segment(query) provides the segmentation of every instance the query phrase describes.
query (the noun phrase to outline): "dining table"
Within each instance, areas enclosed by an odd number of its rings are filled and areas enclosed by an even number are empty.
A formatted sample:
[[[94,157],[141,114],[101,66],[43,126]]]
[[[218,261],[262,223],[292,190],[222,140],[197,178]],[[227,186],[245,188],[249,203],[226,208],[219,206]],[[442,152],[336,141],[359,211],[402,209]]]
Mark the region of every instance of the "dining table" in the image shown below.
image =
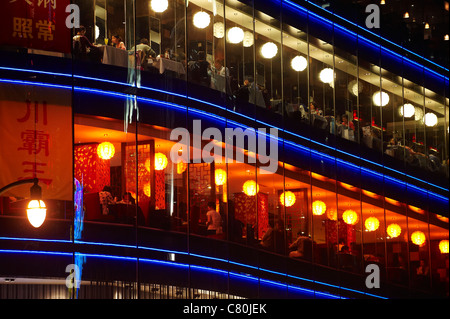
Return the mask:
[[[185,74],[186,72],[184,67],[182,63],[180,62],[165,58],[159,57],[160,58],[156,58],[156,63],[159,70],[160,74],[162,74],[167,70],[176,72],[178,74]]]
[[[113,47],[114,46],[104,45],[101,45],[97,46],[100,51],[100,55],[102,58],[102,63],[105,64],[114,65],[124,67],[128,67],[128,60],[129,58],[128,51]]]

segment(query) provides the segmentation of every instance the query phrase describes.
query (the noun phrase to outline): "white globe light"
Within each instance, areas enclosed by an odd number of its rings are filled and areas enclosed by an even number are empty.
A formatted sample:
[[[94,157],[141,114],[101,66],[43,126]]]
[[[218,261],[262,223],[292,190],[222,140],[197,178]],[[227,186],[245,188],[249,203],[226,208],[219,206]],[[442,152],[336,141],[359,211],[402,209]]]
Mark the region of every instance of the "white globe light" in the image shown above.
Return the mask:
[[[416,121],[419,121],[423,119],[423,114],[424,116],[423,109],[419,107],[415,107],[415,112],[414,116]]]
[[[206,28],[210,23],[210,15],[207,13],[202,11],[196,13],[193,18],[193,23],[197,28],[202,29]]]
[[[28,205],[27,210],[27,217],[30,223],[33,227],[37,228],[41,226],[45,220],[46,216],[46,207],[45,203],[41,200],[31,200]]]
[[[307,66],[307,61],[305,57],[301,56],[295,56],[291,61],[291,67],[296,71],[304,71]]]
[[[408,103],[405,104],[399,108],[399,111],[400,115],[406,117],[404,118],[409,118],[413,116],[415,113],[415,108],[412,104]]]
[[[222,22],[215,22],[213,26],[213,33],[216,38],[220,38],[219,39],[224,37],[224,23]]]
[[[438,120],[437,116],[433,113],[426,113],[424,117],[424,122],[426,126],[431,127],[436,125],[438,121]]]
[[[273,58],[277,53],[278,51],[278,49],[275,43],[271,42],[266,42],[261,48],[261,53],[264,58],[269,59]]]
[[[168,7],[168,0],[152,0],[151,3],[151,7],[153,11],[158,12],[160,13],[165,11]]]
[[[245,31],[244,33],[243,46],[246,47],[251,47],[254,43],[254,38],[253,33],[249,31]]]
[[[235,44],[240,43],[244,38],[244,32],[241,28],[237,27],[232,27],[234,28],[229,29],[227,34],[229,42]]]
[[[380,91],[373,93],[373,103],[377,106],[384,106],[388,104],[389,102],[389,96],[387,93]]]
[[[333,69],[329,68],[325,68],[320,72],[319,76],[320,80],[324,83],[332,83],[334,79],[334,73]]]
[[[357,95],[362,92],[364,87],[362,82],[358,82],[357,80],[353,80],[349,82],[348,87],[349,92],[355,96],[359,96]]]

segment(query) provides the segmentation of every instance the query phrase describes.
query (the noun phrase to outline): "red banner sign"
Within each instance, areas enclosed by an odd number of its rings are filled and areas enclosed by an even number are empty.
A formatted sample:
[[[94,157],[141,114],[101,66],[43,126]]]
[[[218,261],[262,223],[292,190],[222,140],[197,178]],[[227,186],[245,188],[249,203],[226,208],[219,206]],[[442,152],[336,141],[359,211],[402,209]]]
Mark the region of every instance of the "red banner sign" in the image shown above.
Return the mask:
[[[70,4],[70,0],[2,0],[2,9],[0,12],[0,24],[2,32],[0,34],[0,45],[8,45],[55,52],[70,53],[71,45],[71,30],[67,28],[65,22],[66,18],[69,13],[65,12],[66,6]]]

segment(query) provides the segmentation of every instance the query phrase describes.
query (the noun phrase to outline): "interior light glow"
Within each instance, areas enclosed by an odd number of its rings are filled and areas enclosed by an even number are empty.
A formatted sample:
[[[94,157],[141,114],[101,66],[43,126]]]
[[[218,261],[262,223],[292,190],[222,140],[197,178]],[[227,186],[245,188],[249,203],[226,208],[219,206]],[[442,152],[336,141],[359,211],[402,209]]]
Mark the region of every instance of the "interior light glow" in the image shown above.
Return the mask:
[[[373,93],[373,99],[372,97],[373,103],[377,106],[386,106],[389,102],[389,96],[386,92],[380,91]]]
[[[307,66],[307,61],[305,57],[301,56],[295,56],[291,61],[291,68],[298,72],[301,71],[305,70]]]
[[[197,28],[202,29],[206,28],[210,23],[210,16],[208,13],[201,11],[195,14],[193,18],[193,23]]]
[[[168,0],[151,0],[151,7],[153,11],[160,13],[164,12],[168,7]]]
[[[264,58],[269,59],[275,57],[278,51],[278,48],[275,43],[271,42],[266,42],[261,48],[261,53]]]
[[[228,42],[235,44],[237,44],[243,41],[244,37],[244,31],[239,27],[233,27],[229,29],[227,33]]]
[[[429,112],[430,113],[426,113],[424,117],[424,122],[426,126],[431,127],[436,126],[438,121],[438,120],[437,116],[433,113]]]
[[[406,117],[404,118],[409,118],[413,116],[415,113],[415,108],[412,104],[408,103],[407,103],[400,107],[399,108],[399,113],[400,115]]]
[[[254,43],[254,37],[253,33],[249,31],[245,31],[244,33],[243,46],[246,47],[251,47]]]
[[[319,76],[320,80],[324,83],[332,83],[334,80],[334,73],[333,69],[329,68],[325,68],[320,72]]]
[[[215,22],[213,26],[213,31],[214,37],[219,38],[219,39],[224,37],[224,23],[222,22]]]

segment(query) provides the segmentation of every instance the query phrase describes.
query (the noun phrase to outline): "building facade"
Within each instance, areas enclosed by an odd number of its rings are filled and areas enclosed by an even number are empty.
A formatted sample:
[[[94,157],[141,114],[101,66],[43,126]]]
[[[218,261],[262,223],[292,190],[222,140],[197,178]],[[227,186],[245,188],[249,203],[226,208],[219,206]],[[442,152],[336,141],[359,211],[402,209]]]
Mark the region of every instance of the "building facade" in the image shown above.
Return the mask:
[[[449,101],[448,70],[309,1],[271,0],[256,1],[220,0],[102,0],[72,1],[76,11],[65,10],[70,1],[9,2],[4,13],[5,31],[0,40],[0,241],[0,298],[133,298],[381,298],[448,297]],[[30,224],[35,212],[28,210],[31,183],[37,178],[46,207],[45,219],[40,226]],[[369,269],[379,269],[379,285],[367,281]],[[82,28],[72,28],[70,16],[79,10]]]

